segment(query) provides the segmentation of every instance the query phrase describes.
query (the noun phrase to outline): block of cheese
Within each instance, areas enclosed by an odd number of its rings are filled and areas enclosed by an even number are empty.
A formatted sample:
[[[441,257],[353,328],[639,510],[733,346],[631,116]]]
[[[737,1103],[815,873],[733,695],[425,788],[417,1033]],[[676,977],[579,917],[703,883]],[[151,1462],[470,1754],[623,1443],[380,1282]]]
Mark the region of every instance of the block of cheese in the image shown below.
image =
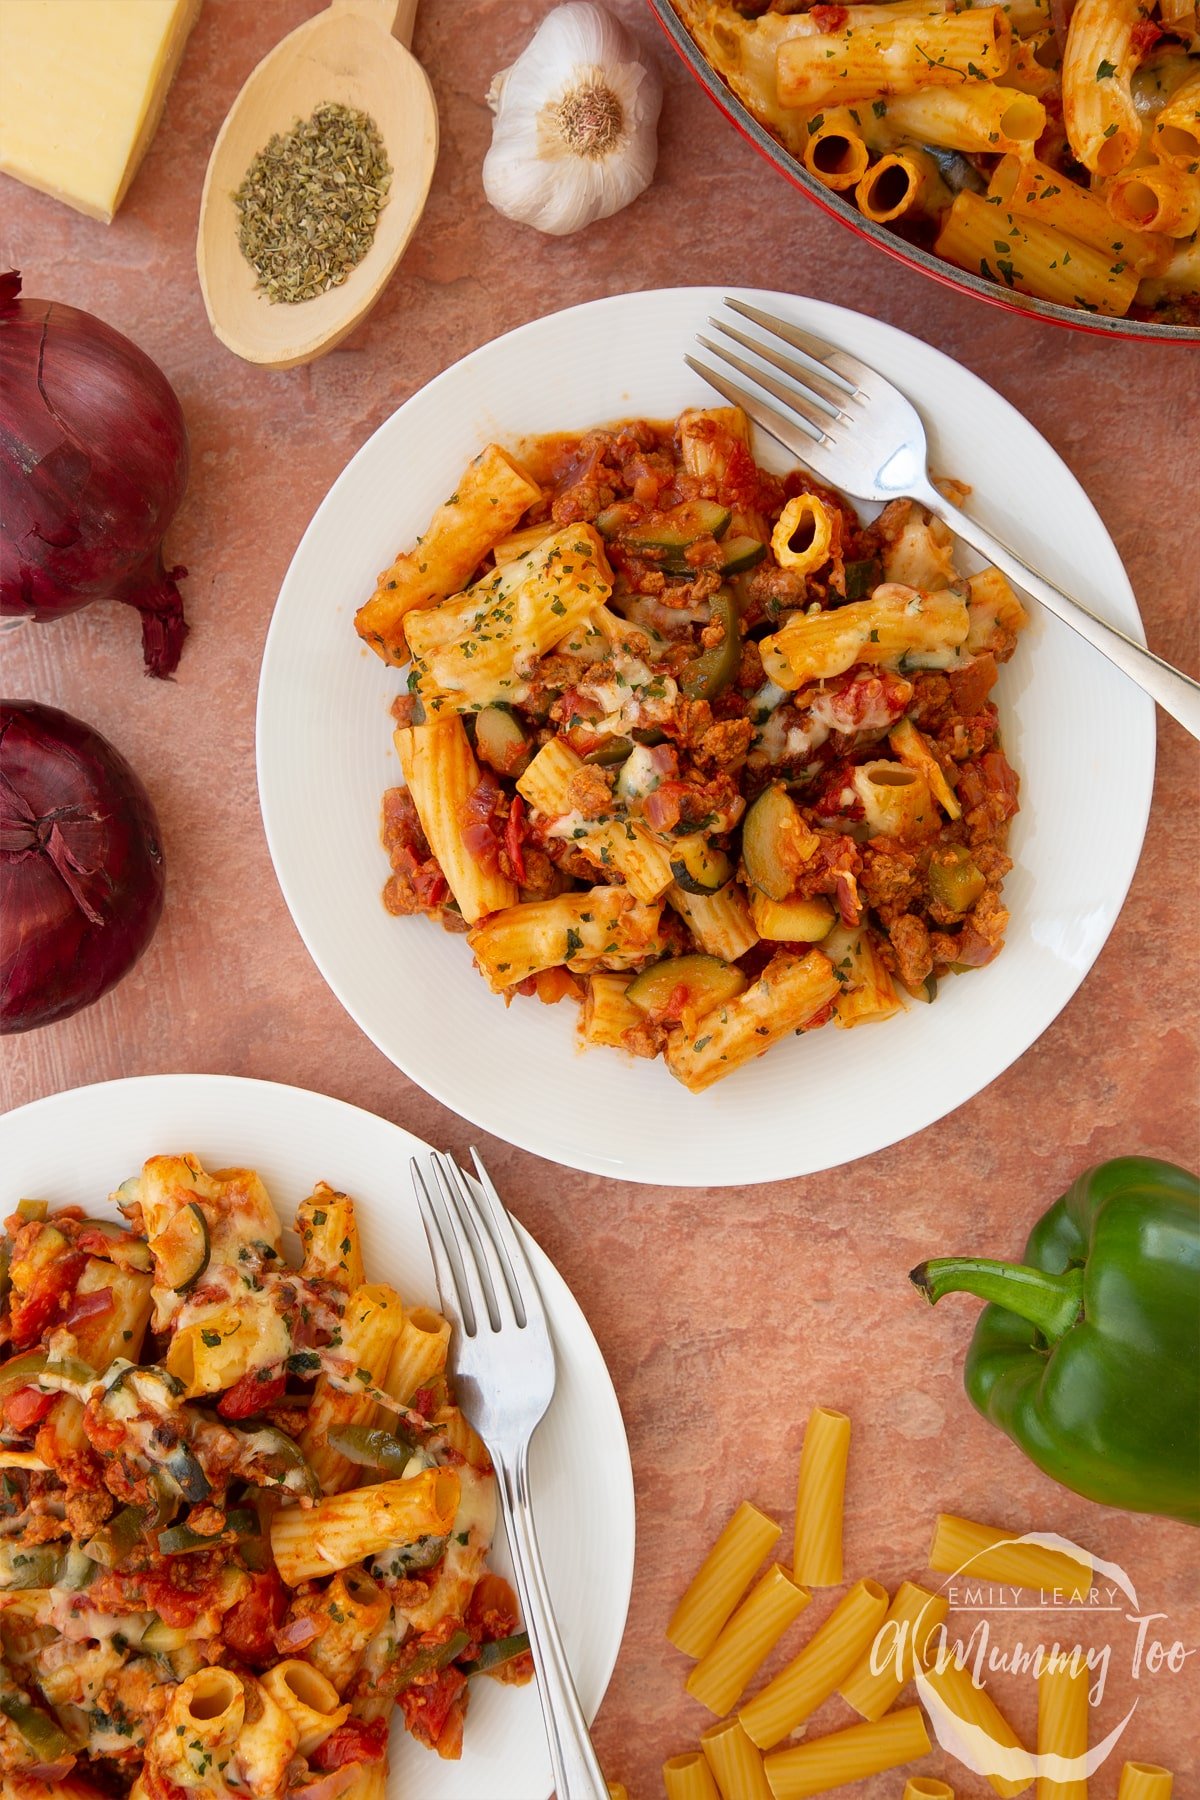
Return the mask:
[[[0,170],[97,219],[112,221],[159,123],[166,96],[202,0],[0,0]]]

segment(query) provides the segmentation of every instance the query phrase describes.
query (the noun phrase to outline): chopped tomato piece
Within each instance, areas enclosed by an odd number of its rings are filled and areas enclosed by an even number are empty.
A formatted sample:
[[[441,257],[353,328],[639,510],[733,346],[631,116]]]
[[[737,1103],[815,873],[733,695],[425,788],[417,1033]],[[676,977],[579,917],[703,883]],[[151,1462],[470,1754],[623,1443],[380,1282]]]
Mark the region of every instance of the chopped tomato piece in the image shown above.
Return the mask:
[[[67,1310],[78,1280],[88,1260],[82,1253],[75,1252],[62,1256],[39,1273],[28,1291],[22,1298],[13,1297],[11,1312],[12,1347],[22,1349],[36,1342],[48,1327],[59,1322]]]
[[[466,1686],[466,1678],[459,1669],[452,1665],[414,1681],[400,1692],[399,1700],[408,1730],[422,1743],[443,1750],[442,1738],[455,1705]],[[458,1754],[447,1743],[446,1749],[451,1754]]]
[[[58,1395],[54,1393],[43,1393],[34,1388],[27,1387],[10,1394],[4,1402],[3,1409],[6,1422],[13,1430],[24,1433],[43,1421],[56,1402]]]
[[[254,1668],[266,1668],[278,1659],[273,1633],[282,1623],[288,1609],[289,1595],[276,1570],[253,1574],[251,1590],[223,1616],[222,1636],[227,1647],[242,1661]]]
[[[339,1726],[311,1753],[310,1761],[314,1768],[330,1770],[352,1763],[378,1760],[385,1756],[388,1736],[387,1720],[381,1719],[367,1721],[351,1717]]]
[[[265,1408],[276,1405],[283,1399],[286,1388],[286,1373],[281,1369],[264,1368],[251,1371],[242,1377],[222,1396],[217,1406],[218,1414],[227,1419],[240,1420],[262,1412]]]

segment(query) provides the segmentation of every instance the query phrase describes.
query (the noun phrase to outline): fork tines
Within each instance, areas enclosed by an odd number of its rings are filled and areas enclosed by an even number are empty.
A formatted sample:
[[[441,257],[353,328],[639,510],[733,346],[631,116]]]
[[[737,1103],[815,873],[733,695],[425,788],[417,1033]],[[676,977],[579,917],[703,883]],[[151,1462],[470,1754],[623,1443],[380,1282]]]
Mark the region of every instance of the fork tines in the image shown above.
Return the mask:
[[[510,1219],[476,1152],[472,1150],[480,1196],[450,1157],[438,1152],[411,1161],[412,1177],[444,1310],[458,1312],[456,1322],[465,1336],[474,1337],[483,1331],[522,1330],[541,1317],[541,1305],[532,1268]]]

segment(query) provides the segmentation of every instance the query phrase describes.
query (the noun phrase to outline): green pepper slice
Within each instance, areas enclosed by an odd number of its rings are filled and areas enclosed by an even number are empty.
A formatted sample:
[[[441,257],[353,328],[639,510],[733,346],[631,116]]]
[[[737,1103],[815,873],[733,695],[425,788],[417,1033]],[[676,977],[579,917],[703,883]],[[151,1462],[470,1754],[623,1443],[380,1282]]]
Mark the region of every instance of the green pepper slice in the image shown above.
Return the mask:
[[[186,1554],[216,1547],[228,1543],[232,1534],[234,1541],[259,1535],[259,1522],[256,1514],[249,1508],[231,1509],[226,1515],[226,1523],[221,1532],[210,1535],[198,1533],[185,1523],[178,1524],[158,1533],[157,1542],[160,1553],[164,1555]]]
[[[397,1692],[402,1691],[421,1676],[437,1672],[449,1666],[458,1657],[471,1641],[470,1634],[464,1629],[457,1630],[442,1644],[421,1646],[415,1650],[407,1666],[400,1676]]]
[[[0,1695],[0,1711],[6,1715],[41,1763],[53,1763],[69,1752],[71,1746],[68,1738],[55,1721],[18,1692],[11,1690]]]
[[[463,1673],[469,1677],[490,1672],[516,1659],[530,1649],[529,1633],[522,1631],[481,1645],[477,1658],[459,1665]]]
[[[741,659],[741,644],[738,612],[732,591],[723,586],[710,599],[710,621],[723,623],[724,635],[720,644],[703,651],[683,668],[680,685],[686,697],[693,700],[714,698],[728,687],[737,674]]]
[[[359,1425],[333,1427],[328,1433],[328,1440],[332,1448],[353,1464],[382,1470],[392,1477],[401,1477],[417,1446],[399,1432],[392,1433]]]

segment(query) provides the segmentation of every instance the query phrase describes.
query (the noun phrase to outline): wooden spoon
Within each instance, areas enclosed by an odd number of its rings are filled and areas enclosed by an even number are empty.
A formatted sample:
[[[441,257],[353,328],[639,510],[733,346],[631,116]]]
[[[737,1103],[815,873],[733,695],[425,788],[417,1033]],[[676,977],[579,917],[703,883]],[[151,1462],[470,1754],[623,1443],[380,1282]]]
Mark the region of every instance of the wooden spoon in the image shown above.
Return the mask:
[[[197,241],[197,269],[210,325],[220,341],[248,362],[284,368],[310,361],[333,348],[361,322],[379,297],[421,219],[439,148],[437,111],[429,80],[409,50],[418,0],[332,0],[328,8],[289,34],[251,73],[226,118],[211,153],[202,194]],[[256,286],[256,274],[238,244],[238,215],[233,198],[251,163],[273,135],[310,116],[322,102],[340,103],[367,113],[379,128],[392,170],[392,183],[370,250],[341,285],[304,302],[272,302]]]

